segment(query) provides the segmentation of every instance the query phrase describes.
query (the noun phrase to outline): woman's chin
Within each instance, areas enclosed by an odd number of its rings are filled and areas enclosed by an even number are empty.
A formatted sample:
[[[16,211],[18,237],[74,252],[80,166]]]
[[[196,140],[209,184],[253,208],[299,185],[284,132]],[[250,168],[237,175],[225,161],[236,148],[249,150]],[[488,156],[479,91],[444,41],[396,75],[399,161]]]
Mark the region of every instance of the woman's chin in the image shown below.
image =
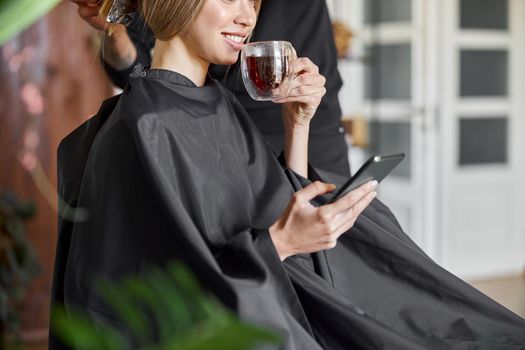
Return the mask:
[[[239,57],[238,53],[237,55],[233,56],[224,56],[217,59],[210,63],[212,63],[216,65],[233,65],[238,61]]]

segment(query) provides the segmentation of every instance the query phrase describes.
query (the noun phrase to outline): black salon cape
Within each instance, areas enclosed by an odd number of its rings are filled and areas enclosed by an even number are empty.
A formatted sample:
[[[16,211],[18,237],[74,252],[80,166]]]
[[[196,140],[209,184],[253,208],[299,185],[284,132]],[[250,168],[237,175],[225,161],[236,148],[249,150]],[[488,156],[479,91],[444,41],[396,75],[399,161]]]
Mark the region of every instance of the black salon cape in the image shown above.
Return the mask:
[[[525,349],[525,321],[435,264],[404,234],[390,211],[376,199],[362,215],[352,229],[341,237],[336,248],[316,254],[294,256],[281,263],[266,229],[281,215],[294,191],[310,182],[282,167],[240,104],[219,84],[211,80],[201,89],[176,72],[153,70],[133,78],[121,96],[106,101],[98,114],[64,139],[59,148],[59,192],[68,205],[89,209],[89,218],[82,222],[60,221],[52,303],[83,307],[95,320],[105,319],[118,325],[117,316],[94,294],[93,277],[113,280],[128,276],[140,276],[147,265],[161,265],[174,260],[185,262],[206,289],[246,321],[272,329],[283,336],[282,349]],[[62,349],[52,336],[49,349]],[[318,175],[310,168],[312,178]]]
[[[338,99],[338,95],[343,83],[337,67],[337,54],[329,14],[325,0],[263,0],[256,27],[250,41],[285,40],[292,43],[299,57],[308,57],[319,67],[319,71],[326,79],[326,93],[321,102],[311,123],[309,146],[310,162],[318,168],[346,176],[349,175],[348,153],[344,130],[341,124],[342,113]],[[284,145],[284,132],[281,117],[281,106],[270,102],[255,101],[249,95],[242,81],[239,62],[229,68],[224,66],[212,66],[210,73],[214,78],[221,81],[239,100],[274,151],[280,154]],[[127,70],[116,70],[102,60],[109,77],[117,86],[124,87],[129,79],[129,75],[136,64],[151,65],[151,51],[155,43],[154,34],[136,13],[127,31],[136,48],[137,56],[135,62]]]

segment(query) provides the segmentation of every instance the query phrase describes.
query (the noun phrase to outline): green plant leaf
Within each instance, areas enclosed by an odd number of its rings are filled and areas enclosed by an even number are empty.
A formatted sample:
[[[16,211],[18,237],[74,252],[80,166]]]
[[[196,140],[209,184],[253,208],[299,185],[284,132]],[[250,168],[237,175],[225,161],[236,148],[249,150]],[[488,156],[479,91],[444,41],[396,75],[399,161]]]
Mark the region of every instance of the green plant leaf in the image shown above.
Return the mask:
[[[26,240],[25,235],[25,230],[24,226],[22,222],[19,218],[15,217],[8,217],[5,222],[5,228],[7,232],[16,243],[20,243],[25,241]]]
[[[126,348],[127,343],[122,335],[111,326],[107,324],[103,324],[95,325],[92,320],[83,313],[72,310],[67,311],[62,307],[55,307],[53,310],[53,317],[54,321],[52,325],[53,332],[60,337],[62,341],[73,348],[80,350],[121,350]]]
[[[35,203],[31,201],[23,201],[25,202],[20,202],[16,208],[16,213],[21,219],[26,220],[34,216],[36,213],[37,208]]]
[[[138,304],[136,299],[127,287],[124,281],[117,283],[101,282],[99,289],[100,293],[116,312],[121,319],[124,320],[131,330],[132,334],[140,340],[144,340],[147,339],[149,331],[149,324],[142,311]]]
[[[0,285],[4,286],[8,286],[11,282],[12,278],[12,274],[10,270],[4,263],[0,263]],[[1,289],[5,291],[6,287],[4,287]]]
[[[203,295],[201,288],[199,284],[190,271],[187,267],[180,263],[172,262],[167,265],[167,270],[169,274],[173,277],[176,282],[182,286],[192,295],[196,297]]]
[[[11,333],[16,334],[20,326],[18,312],[15,307],[15,302],[22,299],[25,294],[26,288],[32,280],[38,273],[40,269],[36,255],[25,234],[25,229],[23,221],[31,216],[34,212],[34,206],[30,201],[20,202],[15,193],[11,191],[0,191],[0,313],[0,324]],[[2,19],[5,14],[3,12],[9,1],[5,0],[0,0],[0,20],[2,24],[0,31],[3,30],[4,23]]]
[[[180,286],[168,275],[163,272],[159,269],[154,269],[149,272],[147,282],[149,286],[156,295],[160,308],[157,308],[158,311],[163,310],[162,312],[165,316],[161,317],[163,320],[159,325],[161,336],[167,336],[170,334],[179,333],[184,334],[185,329],[190,326],[193,321],[198,321],[200,315],[190,310],[188,305],[198,296],[193,296],[189,299],[184,293],[184,286]]]
[[[9,300],[6,292],[3,288],[1,289],[0,290],[0,319],[3,324],[6,320],[8,315],[8,304]]]
[[[14,283],[18,283],[20,276],[24,274],[24,271],[22,267],[21,267],[17,258],[16,252],[14,250],[10,250],[6,252],[6,262],[7,262],[6,266],[12,271],[14,276],[16,276],[17,280],[14,280]]]
[[[243,350],[250,349],[257,345],[264,344],[278,344],[281,338],[271,332],[255,326],[248,325],[232,319],[228,324],[221,328],[217,329],[209,333],[201,331],[198,337],[191,337],[189,342],[180,347],[181,350]]]
[[[186,268],[180,264],[168,264],[168,272],[156,267],[149,268],[142,273],[140,278],[130,277],[117,282],[104,282],[99,290],[107,303],[115,309],[120,321],[118,330],[107,323],[102,323],[99,319],[95,320],[85,314],[68,311],[67,316],[63,308],[58,310],[58,317],[54,316],[53,330],[67,344],[74,345],[78,350],[89,349],[111,350],[128,348],[131,343],[136,348],[147,350],[239,350],[250,349],[259,344],[278,343],[281,339],[273,333],[258,327],[242,323],[238,318],[215,299],[202,291],[196,280]]]
[[[52,9],[60,0],[4,0],[0,2],[0,46],[4,44],[6,41],[15,36],[32,24],[42,16]]]

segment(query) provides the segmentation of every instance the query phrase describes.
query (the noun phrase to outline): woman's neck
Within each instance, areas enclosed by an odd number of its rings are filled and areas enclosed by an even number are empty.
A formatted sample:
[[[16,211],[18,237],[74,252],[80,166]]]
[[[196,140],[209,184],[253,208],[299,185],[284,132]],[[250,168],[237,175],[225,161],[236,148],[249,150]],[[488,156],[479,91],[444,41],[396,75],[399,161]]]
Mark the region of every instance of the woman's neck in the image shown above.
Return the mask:
[[[209,63],[204,60],[194,56],[190,53],[187,47],[179,37],[175,37],[173,40],[167,41],[156,40],[156,42],[151,67],[153,69],[163,69],[175,71],[183,75],[189,79],[199,87],[205,84]]]

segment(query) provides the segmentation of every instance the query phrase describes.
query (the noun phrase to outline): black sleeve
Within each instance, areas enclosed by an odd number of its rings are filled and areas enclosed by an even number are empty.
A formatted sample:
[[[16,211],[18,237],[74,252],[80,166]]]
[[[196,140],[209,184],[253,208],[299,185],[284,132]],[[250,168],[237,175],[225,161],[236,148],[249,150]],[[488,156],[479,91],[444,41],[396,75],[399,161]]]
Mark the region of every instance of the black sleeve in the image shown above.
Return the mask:
[[[144,66],[151,66],[151,51],[154,46],[155,40],[153,32],[151,30],[137,14],[135,14],[131,23],[127,28],[128,34],[136,49],[137,53],[137,57],[131,66],[123,70],[118,70],[114,68],[105,61],[103,57],[103,52],[101,59],[105,70],[113,84],[123,89],[127,84],[129,80],[129,76],[136,65],[140,63]]]
[[[309,11],[303,3],[304,17],[300,22],[295,24],[301,28],[297,33],[302,33],[295,38],[299,56],[309,57],[318,65],[320,73],[326,78],[326,86],[327,92],[323,98],[312,121],[312,129],[317,130],[325,128],[329,125],[339,125],[342,113],[339,102],[338,95],[339,91],[342,86],[342,80],[337,67],[337,53],[330,19],[325,1],[316,0],[307,2],[315,11],[311,9]],[[288,29],[292,31],[292,27]]]

